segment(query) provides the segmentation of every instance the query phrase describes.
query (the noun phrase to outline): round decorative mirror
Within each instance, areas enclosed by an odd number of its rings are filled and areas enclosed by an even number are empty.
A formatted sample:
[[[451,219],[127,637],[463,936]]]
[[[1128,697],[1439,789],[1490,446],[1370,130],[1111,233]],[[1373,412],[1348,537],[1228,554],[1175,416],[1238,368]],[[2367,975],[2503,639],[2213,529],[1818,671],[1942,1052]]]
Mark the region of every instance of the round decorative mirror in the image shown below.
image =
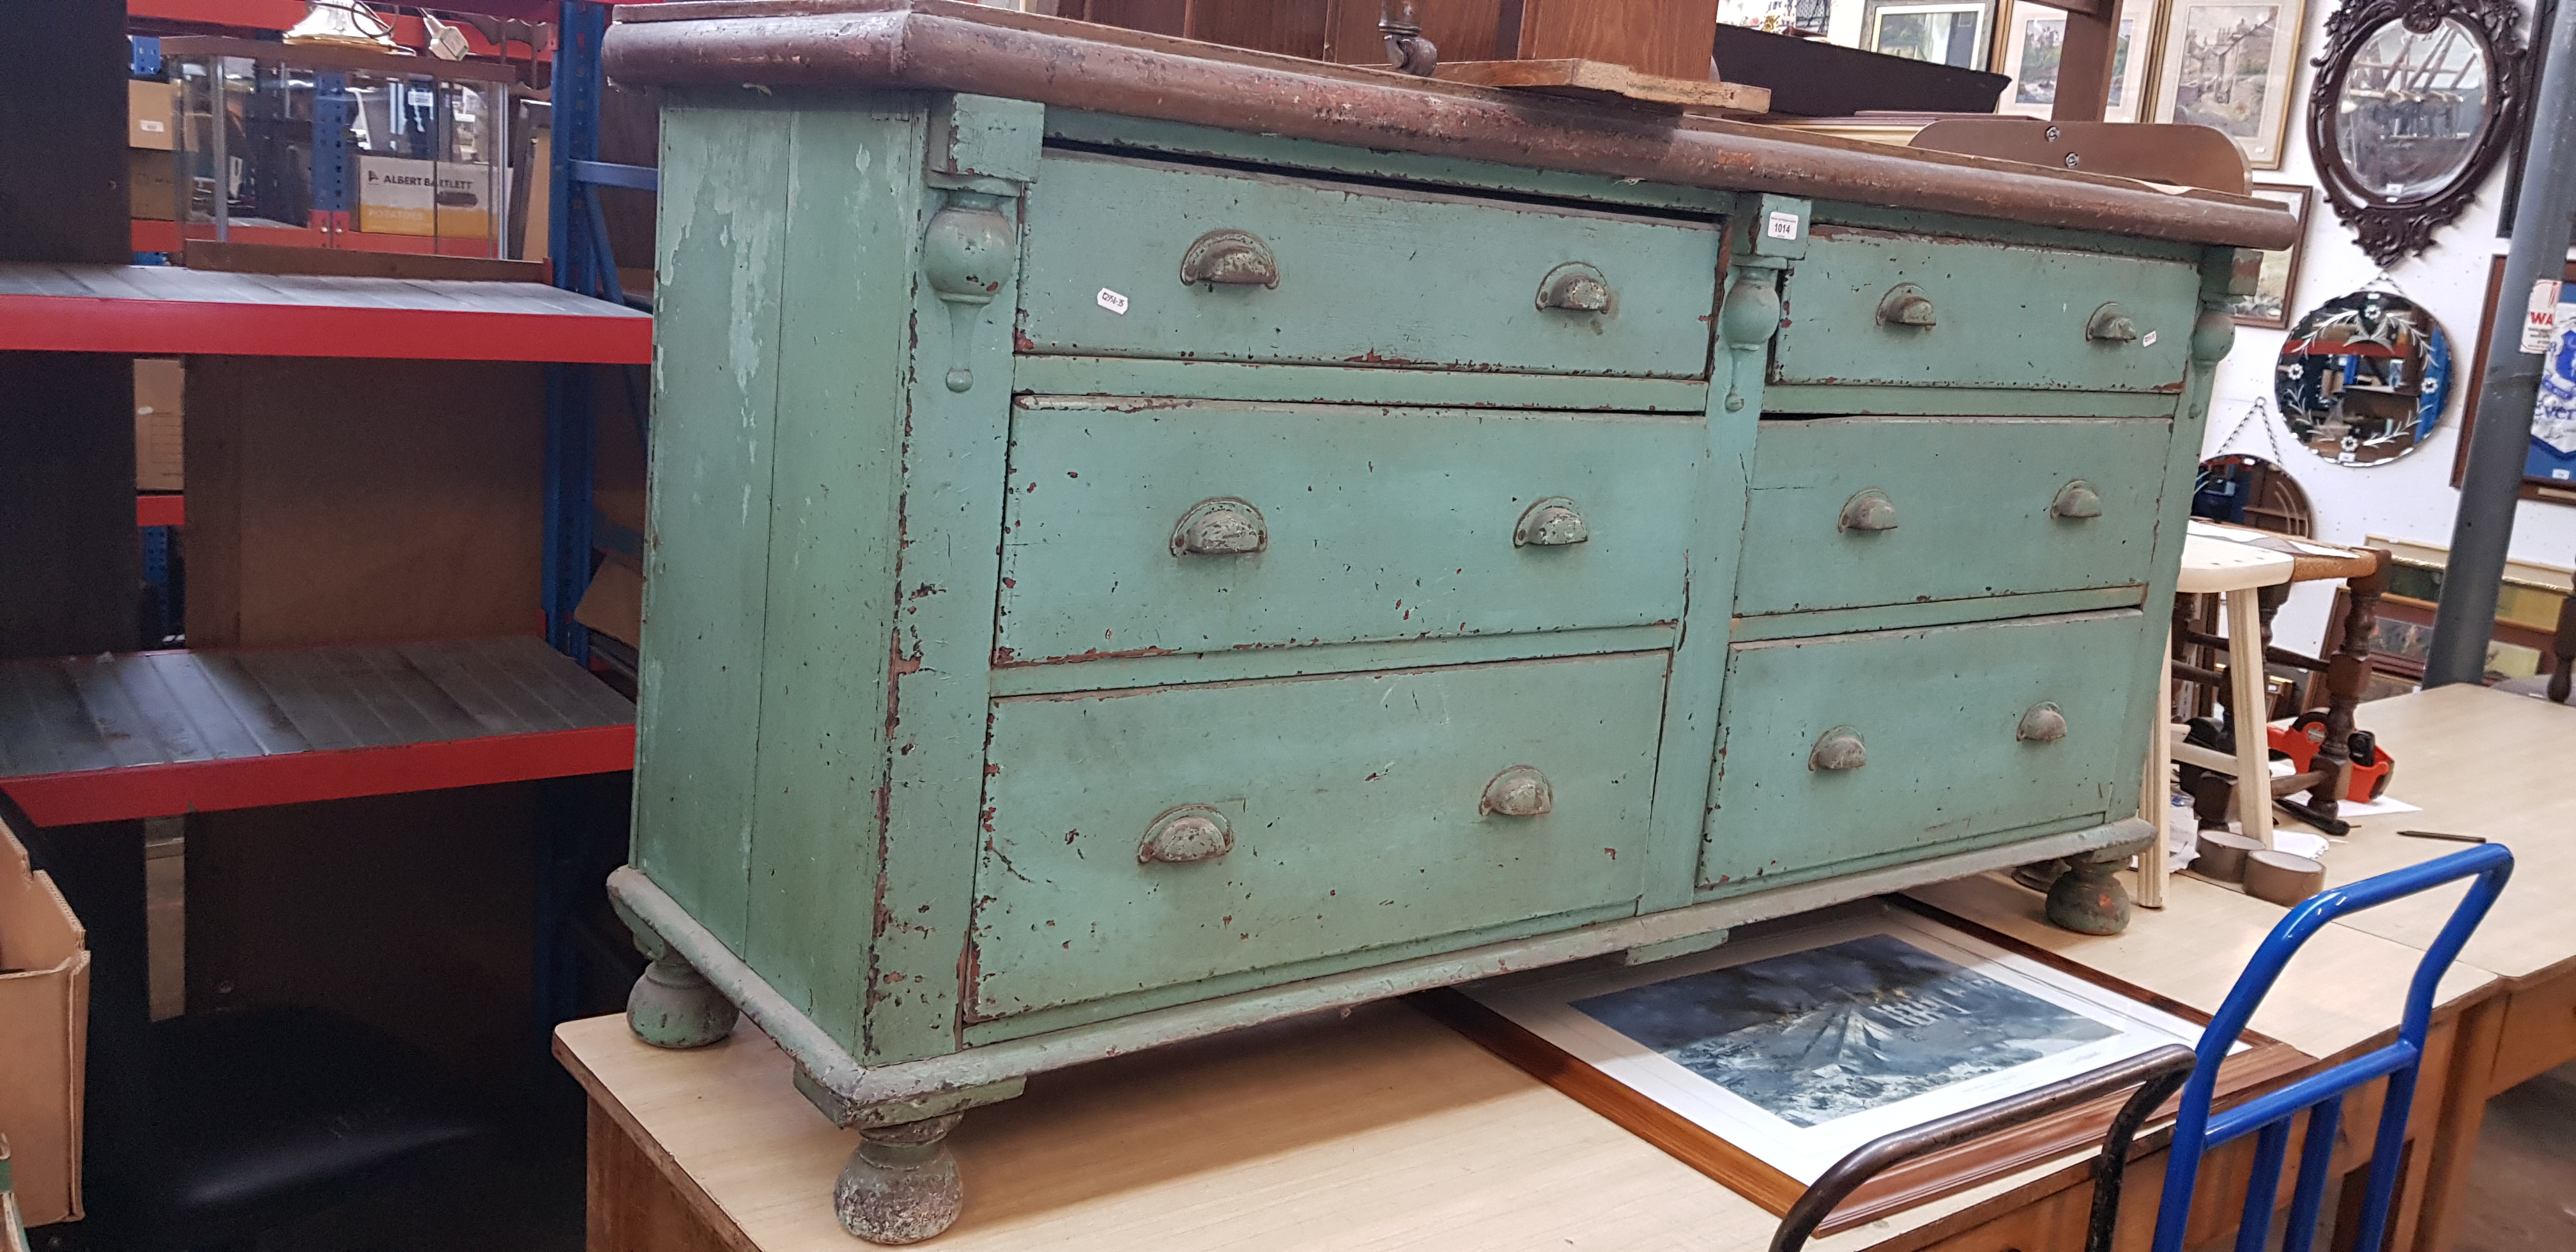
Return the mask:
[[[2338,158],[2360,188],[2389,204],[2422,200],[2457,180],[2475,154],[2476,143],[2488,127],[2488,60],[2481,36],[2454,18],[2444,18],[2428,33],[2418,34],[2397,21],[2380,25],[2358,48],[2334,106]]]
[[[2324,188],[2342,220],[2355,229],[2364,250],[2384,265],[2424,249],[2432,232],[2452,219],[2465,206],[2515,130],[2526,89],[2518,7],[2510,0],[2352,0],[2329,18],[2327,47],[2310,101],[2310,138]]]
[[[2367,288],[2326,302],[2299,320],[2285,339],[2276,370],[2275,402],[2290,431],[2309,451],[2338,464],[2367,467],[2401,458],[2431,436],[2443,416],[2450,390],[2451,352],[2446,335],[2429,313],[2400,295]]]

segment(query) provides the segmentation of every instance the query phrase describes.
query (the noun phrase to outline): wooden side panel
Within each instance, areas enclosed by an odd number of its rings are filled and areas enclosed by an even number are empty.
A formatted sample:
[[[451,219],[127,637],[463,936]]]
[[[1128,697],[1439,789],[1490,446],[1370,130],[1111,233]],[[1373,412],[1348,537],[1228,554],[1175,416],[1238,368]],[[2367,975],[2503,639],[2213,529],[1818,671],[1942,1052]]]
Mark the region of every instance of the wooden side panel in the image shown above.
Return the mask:
[[[1654,652],[1566,660],[1008,700],[994,705],[990,833],[978,881],[976,1015],[987,1018],[1631,900],[1639,886],[1668,656]],[[1181,804],[1220,813],[1233,834],[1229,852],[1190,863],[1143,862],[1140,846],[1161,815]],[[1553,812],[1519,817],[1481,811],[1488,783],[1513,766],[1536,767],[1553,787]]]
[[[185,1004],[191,1014],[264,1006],[310,1006],[345,1014],[420,1046],[460,1075],[501,1088],[527,1079],[537,1059],[526,1045],[532,990],[538,847],[548,822],[561,822],[566,810],[548,801],[549,782],[512,784],[198,814],[186,818]]]
[[[1432,40],[1442,61],[1487,60],[1510,54],[1496,52],[1497,25],[1504,0],[1423,0],[1419,12],[1425,38]],[[1323,58],[1345,64],[1384,65],[1388,62],[1378,22],[1381,12],[1380,0],[1329,0],[1327,48]]]
[[[1184,33],[1191,5],[1190,0],[1089,0],[1079,17],[1092,22],[1153,33],[1178,36]]]
[[[893,636],[867,640],[868,647],[890,647],[887,693],[878,711],[887,723],[887,832],[875,895],[876,936],[867,973],[867,1019],[858,1057],[870,1064],[948,1053],[959,1047],[959,987],[971,977],[967,929],[983,820],[987,718],[1011,395],[1012,312],[1019,304],[1019,274],[1011,270],[986,304],[952,304],[937,297],[927,279],[912,284],[907,306],[913,327],[911,364],[898,391],[888,392],[906,412]],[[975,133],[985,170],[1034,170],[1044,115],[1031,104],[959,95],[945,103],[954,127]],[[941,212],[979,213],[978,199],[945,191],[921,198],[924,234],[955,238]],[[989,208],[1005,219],[995,230],[1020,238],[1020,199],[1004,196]]]
[[[1749,558],[1736,585],[1736,613],[1747,616],[2136,584],[2150,576],[2172,422],[2162,419],[1837,418],[1760,423],[1745,540]],[[1853,496],[1879,490],[1893,510],[1894,530],[1847,529],[1841,517]],[[2094,492],[2101,515],[2085,519],[2058,518],[2050,509],[2061,493],[2080,480]]]
[[[212,356],[192,358],[187,371],[185,438],[190,464],[188,642],[198,648],[289,647],[538,633],[542,539],[544,366],[520,363]]]
[[[1699,418],[1173,402],[1137,406],[1069,400],[1025,403],[1015,419],[1000,644],[1020,663],[1103,654],[1227,649],[1672,623],[1682,614],[1688,532],[1674,506],[1689,498],[1705,441]],[[1252,554],[1174,556],[1174,529],[1203,500],[1232,497],[1260,511],[1268,547]],[[1515,528],[1528,511],[1550,497],[1569,501],[1588,527],[1587,541],[1556,546],[1515,544]]]
[[[735,1246],[720,1236],[658,1170],[653,1156],[637,1143],[594,1098],[587,1106],[586,1252],[732,1252]]]
[[[1502,39],[1516,42],[1518,59],[1587,59],[1628,65],[1644,73],[1684,79],[1708,79],[1716,24],[1717,0],[1504,0],[1501,6]],[[1463,60],[1443,50],[1443,60]]]
[[[764,96],[709,107],[676,98],[665,114],[658,271],[667,294],[657,325],[652,473],[650,481],[633,862],[732,949],[743,948],[765,625],[785,239],[790,187],[787,118]]]
[[[1325,46],[1328,0],[1190,0],[1186,34],[1189,38],[1275,53],[1321,59]]]
[[[9,524],[0,527],[0,581],[11,590],[0,602],[0,658],[52,657],[138,647],[139,546],[135,533],[132,365],[127,358],[96,354],[0,352],[0,498],[7,501]],[[23,215],[31,219],[53,215],[49,196],[39,194]],[[0,218],[21,217],[15,195]]]
[[[1738,645],[1729,666],[1718,778],[1708,816],[1700,884],[1751,889],[1881,858],[1918,858],[1932,848],[2017,829],[2070,827],[2130,815],[2146,727],[2129,719],[2130,691],[2104,675],[2123,673],[2144,646],[2149,624],[2140,613],[2127,610],[2056,618]],[[1842,768],[1817,767],[1810,756],[1819,740],[1838,728],[1861,738],[1865,760]],[[2057,706],[2065,731],[2054,741],[2024,741],[2023,718],[2043,701]]]
[[[1419,10],[1424,36],[1433,42],[1442,61],[1488,60],[1496,57],[1497,22],[1505,0],[1422,0]],[[1382,35],[1377,26],[1381,11],[1379,0],[1326,0],[1324,17],[1325,41],[1320,58],[1345,64],[1384,66],[1388,63]]]
[[[922,168],[920,115],[833,108],[795,114],[777,367],[776,460],[770,506],[768,585],[746,959],[800,1011],[844,1043],[857,1041],[884,810],[886,705],[900,501],[910,290],[917,268]]]

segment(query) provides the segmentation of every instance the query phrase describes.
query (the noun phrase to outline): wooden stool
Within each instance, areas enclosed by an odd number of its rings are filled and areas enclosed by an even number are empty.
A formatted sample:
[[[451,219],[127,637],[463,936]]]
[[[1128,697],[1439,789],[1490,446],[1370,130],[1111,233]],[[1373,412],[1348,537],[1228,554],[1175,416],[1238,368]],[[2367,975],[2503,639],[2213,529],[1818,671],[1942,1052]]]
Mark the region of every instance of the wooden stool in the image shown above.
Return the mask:
[[[2273,847],[2272,797],[2307,789],[2314,810],[2331,819],[2344,790],[2354,709],[2367,680],[2368,643],[2386,578],[2387,554],[2378,550],[2345,548],[2193,519],[2187,534],[2176,594],[2224,594],[2227,635],[2206,635],[2177,620],[2165,651],[2164,700],[2153,712],[2158,733],[2151,734],[2140,811],[2160,832],[2156,855],[2141,858],[2139,905],[2161,908],[2168,873],[2163,852],[2170,767],[2175,760],[2236,779],[2242,833]],[[2326,673],[2329,697],[2325,740],[2310,772],[2274,781],[2270,775],[2264,671],[2266,660]],[[2261,588],[2339,577],[2347,580],[2350,601],[2341,644],[2332,660],[2319,660],[2269,646],[2270,621],[2279,601],[2266,605]],[[2171,692],[2177,676],[2226,691],[2235,741],[2230,755],[2182,742],[2184,727],[2170,723]],[[2224,673],[2176,664],[2172,648],[2177,641],[2226,647],[2229,660]],[[2263,792],[2245,787],[2246,779],[2265,780]]]

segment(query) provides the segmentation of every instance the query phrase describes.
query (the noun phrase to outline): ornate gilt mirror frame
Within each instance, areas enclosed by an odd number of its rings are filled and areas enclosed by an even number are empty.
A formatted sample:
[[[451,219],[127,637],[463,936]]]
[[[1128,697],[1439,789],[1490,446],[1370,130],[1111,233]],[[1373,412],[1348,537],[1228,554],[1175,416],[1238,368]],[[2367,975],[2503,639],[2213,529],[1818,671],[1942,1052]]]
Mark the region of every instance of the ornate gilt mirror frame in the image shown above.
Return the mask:
[[[2432,233],[2459,215],[2518,130],[2527,103],[2527,55],[2518,31],[2521,14],[2516,0],[2347,0],[2328,18],[2325,51],[2313,62],[2319,69],[2309,97],[2308,137],[2320,181],[2339,218],[2356,231],[2361,249],[2384,266],[2425,249]],[[2358,54],[2393,23],[2418,36],[2432,35],[2448,19],[2466,31],[2484,56],[2486,101],[2483,115],[2464,162],[2444,180],[2427,190],[2395,196],[2365,184],[2343,157],[2338,127]]]

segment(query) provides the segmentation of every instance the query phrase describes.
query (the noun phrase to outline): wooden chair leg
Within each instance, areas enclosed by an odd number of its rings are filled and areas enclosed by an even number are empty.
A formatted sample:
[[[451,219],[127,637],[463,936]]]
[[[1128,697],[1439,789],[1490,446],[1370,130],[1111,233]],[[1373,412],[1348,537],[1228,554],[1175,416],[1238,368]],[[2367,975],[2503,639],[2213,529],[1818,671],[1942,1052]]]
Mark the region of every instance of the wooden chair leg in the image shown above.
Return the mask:
[[[2324,727],[2325,737],[2311,766],[2329,774],[2326,784],[2309,792],[2309,805],[2325,818],[2334,819],[2349,789],[2350,743],[2356,709],[2369,681],[2369,644],[2375,629],[2376,607],[2387,586],[2393,555],[2386,549],[2372,549],[2379,562],[2373,573],[2346,580],[2347,608],[2338,648],[2328,660],[2326,683],[2328,698]]]
[[[2229,717],[2235,740],[2237,810],[2242,834],[2259,842],[2267,849],[2274,847],[2264,673],[2263,644],[2257,588],[2226,591],[2227,636],[2229,643],[2229,673],[2232,698]]]

